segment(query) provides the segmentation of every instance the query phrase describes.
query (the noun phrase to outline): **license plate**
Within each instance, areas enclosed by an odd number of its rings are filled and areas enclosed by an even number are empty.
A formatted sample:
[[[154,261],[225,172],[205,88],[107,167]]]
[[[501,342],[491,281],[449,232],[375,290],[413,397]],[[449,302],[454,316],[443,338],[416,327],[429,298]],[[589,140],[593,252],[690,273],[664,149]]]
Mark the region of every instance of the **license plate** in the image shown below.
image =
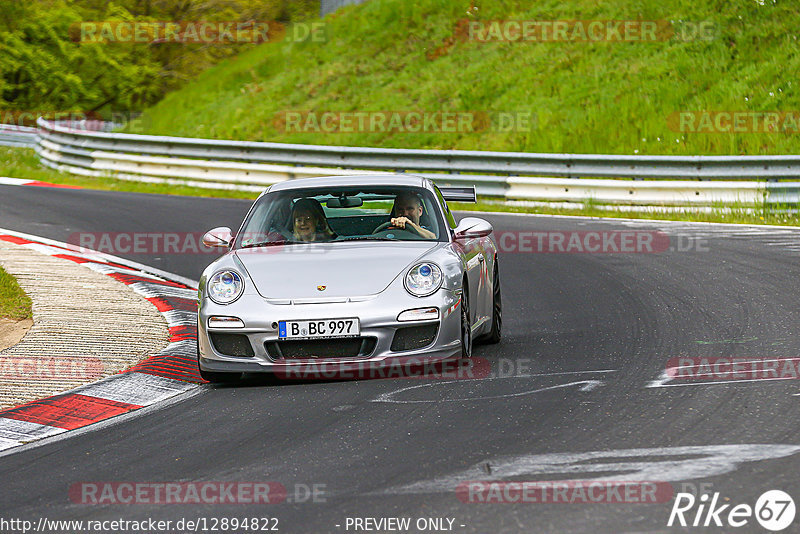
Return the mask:
[[[346,318],[342,319],[307,320],[295,321],[279,321],[279,340],[294,339],[327,338],[356,337],[360,335],[360,328],[358,318]]]

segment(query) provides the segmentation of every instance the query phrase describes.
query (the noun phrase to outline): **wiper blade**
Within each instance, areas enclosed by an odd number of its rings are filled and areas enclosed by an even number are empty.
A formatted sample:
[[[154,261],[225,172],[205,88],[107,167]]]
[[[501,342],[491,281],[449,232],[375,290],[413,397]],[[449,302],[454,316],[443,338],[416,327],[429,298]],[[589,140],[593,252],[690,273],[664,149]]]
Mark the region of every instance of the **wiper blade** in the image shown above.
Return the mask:
[[[295,241],[267,241],[265,242],[253,243],[241,246],[242,249],[249,248],[267,247],[299,243]]]
[[[363,240],[386,241],[399,241],[396,239],[386,237],[364,236],[357,236],[355,237],[351,237],[340,239],[338,239],[334,242],[351,241]]]

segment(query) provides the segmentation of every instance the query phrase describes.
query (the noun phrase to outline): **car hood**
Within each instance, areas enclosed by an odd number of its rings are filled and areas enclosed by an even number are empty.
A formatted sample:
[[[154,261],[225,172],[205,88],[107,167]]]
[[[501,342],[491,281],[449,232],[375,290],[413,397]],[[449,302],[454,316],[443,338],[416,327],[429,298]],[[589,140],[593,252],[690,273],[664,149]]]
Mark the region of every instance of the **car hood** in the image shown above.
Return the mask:
[[[323,299],[373,295],[385,290],[399,274],[403,274],[416,260],[441,243],[435,242],[359,242],[304,245],[288,245],[277,249],[267,248],[240,249],[235,252],[261,296],[272,299]]]

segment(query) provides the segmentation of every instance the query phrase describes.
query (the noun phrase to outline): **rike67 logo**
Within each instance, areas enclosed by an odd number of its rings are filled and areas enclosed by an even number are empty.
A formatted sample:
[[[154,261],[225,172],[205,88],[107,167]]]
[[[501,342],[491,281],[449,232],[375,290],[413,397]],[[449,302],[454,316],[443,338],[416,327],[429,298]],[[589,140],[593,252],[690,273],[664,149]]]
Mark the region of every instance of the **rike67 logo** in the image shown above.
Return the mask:
[[[780,490],[768,490],[756,500],[755,507],[745,503],[735,504],[721,504],[720,499],[720,493],[716,492],[711,496],[704,494],[697,498],[692,493],[678,493],[672,508],[667,525],[671,527],[674,525],[698,527],[722,526],[737,528],[750,524],[753,517],[765,529],[775,532],[784,530],[792,524],[796,514],[795,504],[791,496]]]

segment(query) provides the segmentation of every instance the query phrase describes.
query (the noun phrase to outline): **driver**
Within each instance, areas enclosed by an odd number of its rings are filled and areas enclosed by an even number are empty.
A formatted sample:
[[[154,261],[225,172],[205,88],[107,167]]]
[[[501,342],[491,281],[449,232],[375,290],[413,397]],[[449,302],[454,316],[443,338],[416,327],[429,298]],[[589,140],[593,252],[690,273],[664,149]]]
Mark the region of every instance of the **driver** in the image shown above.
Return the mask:
[[[435,239],[436,235],[430,230],[420,225],[420,218],[423,212],[423,206],[418,196],[409,192],[402,192],[396,196],[392,212],[394,215],[390,221],[391,226],[415,232],[420,236],[427,239]]]

